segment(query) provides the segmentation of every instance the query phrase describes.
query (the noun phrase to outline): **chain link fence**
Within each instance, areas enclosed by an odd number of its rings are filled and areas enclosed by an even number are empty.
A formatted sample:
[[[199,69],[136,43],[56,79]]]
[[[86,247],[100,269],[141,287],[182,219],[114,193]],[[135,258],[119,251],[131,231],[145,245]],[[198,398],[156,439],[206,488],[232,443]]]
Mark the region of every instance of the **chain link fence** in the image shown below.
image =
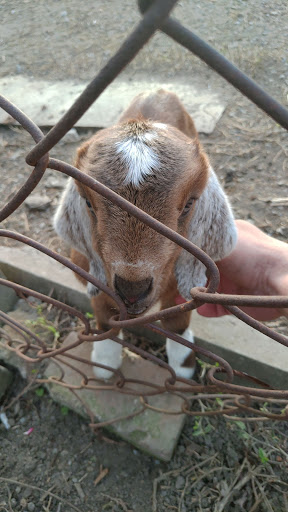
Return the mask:
[[[195,415],[227,415],[231,418],[246,415],[246,419],[266,418],[288,420],[288,390],[271,389],[268,385],[256,378],[232,369],[229,363],[217,355],[197,345],[192,345],[180,336],[163,329],[155,321],[195,309],[203,303],[220,304],[241,320],[284,346],[288,346],[288,338],[257,321],[240,310],[238,306],[251,306],[281,308],[288,307],[288,297],[264,297],[217,294],[219,273],[216,265],[207,254],[177,233],[150,216],[108,188],[67,163],[50,157],[48,153],[74,125],[77,121],[154,34],[158,28],[199,57],[270,116],[283,128],[288,129],[288,111],[226,59],[198,37],[168,16],[178,0],[139,0],[139,5],[144,17],[103,69],[97,75],[65,114],[46,136],[29,118],[8,100],[0,95],[0,106],[30,134],[36,145],[27,155],[26,162],[34,168],[26,182],[0,212],[0,222],[16,211],[41,180],[47,168],[72,177],[129,213],[200,260],[207,268],[208,284],[206,288],[192,288],[190,301],[143,317],[129,319],[124,303],[112,290],[66,258],[41,244],[19,233],[0,229],[0,236],[13,239],[47,255],[67,267],[111,297],[117,305],[120,314],[110,319],[110,329],[104,333],[94,329],[93,322],[77,309],[53,298],[1,278],[0,284],[13,289],[21,297],[32,296],[78,319],[81,328],[73,342],[65,345],[58,341],[57,346],[52,347],[26,326],[21,325],[1,311],[0,318],[14,330],[20,340],[7,336],[4,344],[7,349],[14,352],[25,361],[32,364],[53,361],[60,370],[60,375],[35,381],[52,383],[69,389],[80,399],[90,418],[92,427],[97,428],[115,422],[117,418],[104,423],[95,423],[94,415],[85,402],[76,394],[79,389],[107,390],[139,397],[139,409],[129,417],[141,413],[149,408],[162,413]],[[77,368],[77,361],[92,366],[98,364],[72,354],[71,350],[83,344],[108,339],[112,339],[142,357],[168,370],[168,378],[160,385],[153,382],[125,378],[123,372],[107,367],[117,376],[111,383],[105,383],[89,378]],[[205,382],[177,378],[172,368],[160,358],[114,335],[119,328],[129,328],[143,325],[152,331],[193,349],[200,361],[204,357],[209,363]],[[176,411],[159,409],[149,403],[149,397],[169,392],[180,398],[181,404]],[[78,373],[81,383],[73,386],[65,381],[65,368],[71,368]],[[235,377],[241,380],[250,381],[251,386],[236,384]],[[206,404],[204,410],[194,405],[204,400]],[[264,402],[269,404],[269,410],[262,406]]]

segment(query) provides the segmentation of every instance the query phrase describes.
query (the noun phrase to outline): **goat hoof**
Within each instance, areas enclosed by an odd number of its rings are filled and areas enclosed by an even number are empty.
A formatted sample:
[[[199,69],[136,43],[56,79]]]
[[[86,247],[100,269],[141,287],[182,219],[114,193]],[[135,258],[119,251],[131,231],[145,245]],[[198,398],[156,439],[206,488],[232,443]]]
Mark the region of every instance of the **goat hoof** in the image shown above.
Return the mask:
[[[195,367],[187,367],[180,366],[176,367],[172,367],[175,372],[177,377],[181,378],[190,379],[192,378],[195,372]]]
[[[177,377],[191,379],[194,374],[195,370],[195,354],[192,349],[186,346],[167,338],[166,343],[166,348],[168,359],[169,364],[175,372]],[[191,329],[188,327],[181,336],[185,339],[191,343],[194,343],[193,333]]]

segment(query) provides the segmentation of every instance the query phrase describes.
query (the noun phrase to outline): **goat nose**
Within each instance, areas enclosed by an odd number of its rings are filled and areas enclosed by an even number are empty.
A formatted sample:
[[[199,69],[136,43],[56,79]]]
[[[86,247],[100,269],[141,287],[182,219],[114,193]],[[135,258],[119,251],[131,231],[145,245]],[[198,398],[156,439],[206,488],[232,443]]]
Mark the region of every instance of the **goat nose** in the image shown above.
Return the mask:
[[[154,280],[150,277],[140,281],[129,281],[124,279],[117,275],[115,275],[114,283],[115,289],[123,300],[131,305],[137,302],[142,299],[146,298],[150,292],[152,288],[152,282]]]

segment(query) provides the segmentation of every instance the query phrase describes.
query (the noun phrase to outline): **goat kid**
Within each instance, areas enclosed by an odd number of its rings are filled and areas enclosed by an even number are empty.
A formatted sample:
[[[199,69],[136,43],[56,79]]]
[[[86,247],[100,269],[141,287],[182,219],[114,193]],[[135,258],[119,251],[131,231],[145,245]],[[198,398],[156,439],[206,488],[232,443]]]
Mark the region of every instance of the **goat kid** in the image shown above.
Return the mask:
[[[187,238],[202,249],[214,260],[220,260],[229,254],[235,246],[237,236],[232,212],[227,199],[209,162],[200,144],[193,121],[175,94],[164,90],[151,93],[143,93],[136,97],[115,126],[99,131],[78,150],[76,165],[82,172],[99,181],[164,224]],[[179,294],[187,300],[191,300],[190,289],[196,286],[206,286],[206,267],[193,256],[81,183],[69,178],[61,203],[57,210],[54,221],[56,232],[72,247],[71,260],[114,290],[124,302],[130,316],[143,315],[159,300],[162,309],[174,306]],[[191,378],[194,372],[195,358],[193,350],[167,338],[166,347],[169,363],[179,377]],[[99,329],[109,330],[109,318],[118,312],[113,300],[88,282],[87,288],[97,320]],[[91,361],[117,369],[122,365],[122,346],[111,339],[93,343]],[[163,327],[182,336],[193,344],[193,333],[189,327],[191,314],[187,312],[162,320]],[[109,379],[114,372],[94,366],[95,375],[102,379]]]

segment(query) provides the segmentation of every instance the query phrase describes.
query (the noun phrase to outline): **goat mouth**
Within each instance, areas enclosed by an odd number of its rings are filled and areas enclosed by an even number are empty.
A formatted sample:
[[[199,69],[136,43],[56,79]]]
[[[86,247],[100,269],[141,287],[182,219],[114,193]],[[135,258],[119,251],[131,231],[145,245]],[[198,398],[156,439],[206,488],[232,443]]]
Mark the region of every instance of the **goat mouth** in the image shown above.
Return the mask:
[[[131,316],[138,316],[145,312],[149,307],[150,306],[146,306],[138,307],[140,306],[136,307],[137,306],[133,307],[127,307],[127,313]]]

